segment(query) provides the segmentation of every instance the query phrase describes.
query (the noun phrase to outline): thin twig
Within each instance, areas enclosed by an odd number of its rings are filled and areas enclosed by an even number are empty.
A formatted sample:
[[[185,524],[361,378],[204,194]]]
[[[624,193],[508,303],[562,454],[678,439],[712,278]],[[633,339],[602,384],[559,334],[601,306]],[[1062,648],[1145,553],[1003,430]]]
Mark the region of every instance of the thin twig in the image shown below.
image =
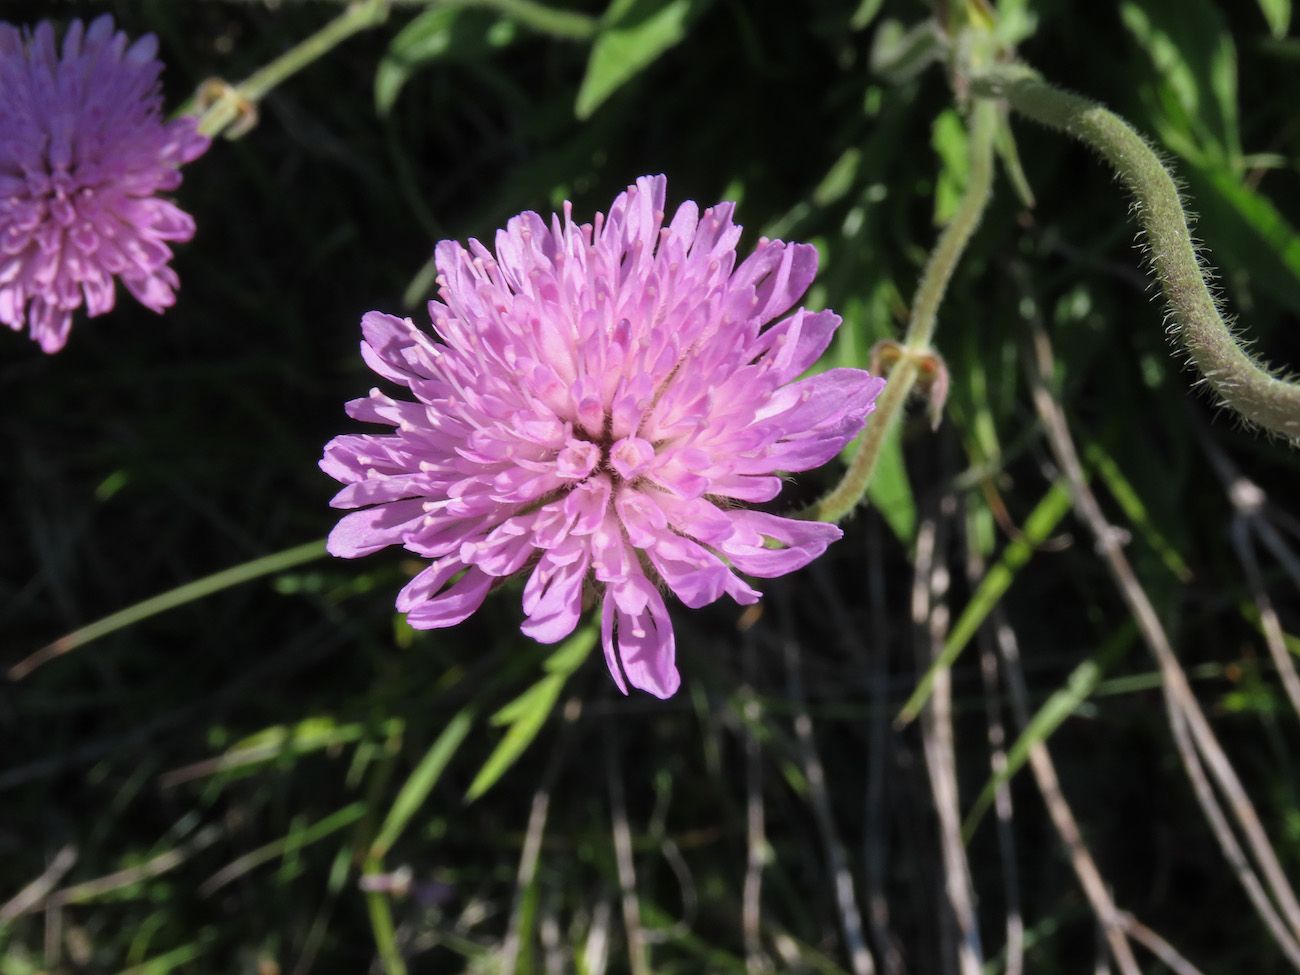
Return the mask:
[[[1120,920],[1125,926],[1128,934],[1154,954],[1177,975],[1203,975],[1198,969],[1159,935],[1126,912],[1120,912]]]
[[[610,797],[612,827],[621,897],[621,905],[628,948],[631,975],[650,975],[647,946],[640,920],[632,842],[621,775],[615,753],[615,734],[606,734],[605,739],[606,775]]]
[[[524,911],[535,876],[552,793],[564,760],[567,756],[573,728],[581,713],[581,702],[576,698],[570,698],[562,708],[562,726],[558,741],[553,747],[541,780],[533,796],[524,844],[517,873],[514,902],[501,951],[501,975],[514,975],[520,949],[520,933]]]
[[[824,769],[818,755],[813,737],[813,728],[804,697],[801,670],[799,645],[791,632],[789,607],[782,613],[783,641],[788,678],[788,693],[795,711],[794,727],[804,774],[808,784],[809,794],[832,874],[841,927],[854,975],[875,975],[874,961],[863,936],[861,916],[856,900],[847,856],[835,824],[826,785]]]
[[[939,825],[946,894],[959,935],[955,949],[961,975],[979,975],[982,958],[971,877],[962,842],[951,712],[951,671],[943,668],[934,678],[933,691],[922,713],[921,729],[924,754]],[[941,652],[948,627],[948,609],[944,598],[948,589],[948,571],[940,552],[943,547],[938,519],[928,516],[922,520],[917,535],[912,594],[912,619],[917,660],[922,673]],[[955,510],[955,498],[950,495],[941,500],[940,512],[946,525]]]
[[[871,720],[868,739],[865,824],[863,850],[867,913],[873,940],[880,955],[884,975],[903,975],[902,959],[890,931],[888,904],[884,894],[887,850],[885,821],[886,755],[892,733],[889,720],[888,673],[888,625],[889,615],[885,587],[881,522],[880,518],[870,518],[867,525],[867,579],[873,644],[867,649],[872,663],[869,681],[870,689]]]
[[[1248,585],[1260,616],[1260,627],[1286,693],[1294,709],[1300,715],[1300,677],[1290,653],[1286,649],[1280,622],[1266,591],[1250,535],[1253,531],[1279,559],[1296,583],[1300,587],[1300,563],[1285,542],[1269,523],[1270,507],[1264,491],[1239,472],[1222,451],[1199,427],[1200,439],[1235,511],[1230,530],[1235,552],[1245,571]]]
[[[539,927],[544,956],[544,975],[562,975],[572,967],[566,954],[559,924],[556,898],[553,894],[546,899]]]
[[[27,885],[16,895],[0,907],[0,925],[8,924],[21,915],[37,907],[57,885],[76,862],[77,856],[76,849],[69,845],[60,849],[51,860],[41,875]]]
[[[1020,900],[1011,792],[1006,777],[1008,763],[1005,747],[1006,734],[1002,718],[1002,700],[999,688],[999,670],[997,654],[988,627],[981,627],[977,635],[985,700],[987,731],[990,754],[990,765],[996,784],[994,793],[998,843],[1003,876],[1006,905],[1006,938],[1004,975],[1021,975],[1024,964],[1025,932]],[[966,522],[966,567],[968,582],[973,590],[985,573],[985,565],[974,535],[974,527],[968,511]]]
[[[1092,531],[1097,547],[1159,668],[1164,682],[1171,726],[1183,715],[1196,751],[1186,748],[1175,727],[1175,739],[1181,759],[1191,776],[1198,750],[1219,789],[1223,793],[1293,937],[1300,931],[1300,907],[1250,800],[1195,697],[1151,603],[1122,550],[1117,532],[1108,522],[1086,482],[1064,415],[1044,378],[1053,375],[1052,353],[1046,334],[1039,323],[1029,320],[1033,343],[1030,377],[1034,401],[1056,460],[1069,481],[1076,508]],[[1205,803],[1206,796],[1198,791],[1198,799],[1210,815]]]
[[[17,897],[4,906],[6,911],[12,910],[11,916],[3,919],[9,920],[43,907],[60,907],[70,904],[81,903],[110,892],[131,886],[174,869],[196,853],[213,844],[225,833],[219,826],[211,825],[201,829],[189,840],[136,866],[54,891],[45,890],[39,899],[26,898],[20,905]],[[28,891],[24,890],[18,897],[23,897]]]
[[[609,932],[611,909],[609,898],[603,894],[592,910],[592,917],[583,948],[581,970],[589,975],[604,975],[609,960]]]
[[[1170,701],[1171,728],[1180,752],[1191,757],[1185,766],[1195,794],[1229,864],[1264,923],[1295,966],[1300,969],[1300,947],[1291,936],[1269,898],[1232,829],[1207,777],[1195,750],[1184,714],[1174,703]]]
[[[1231,533],[1234,549],[1244,570],[1254,603],[1260,615],[1261,630],[1285,691],[1296,713],[1300,716],[1300,677],[1291,656],[1286,647],[1280,622],[1265,588],[1262,576],[1250,538],[1251,520],[1239,514],[1233,518]]]
[[[746,972],[750,975],[769,971],[771,967],[762,949],[761,934],[761,893],[763,869],[768,856],[765,829],[765,813],[762,795],[762,749],[754,730],[762,719],[762,706],[753,691],[756,649],[753,635],[747,631],[743,638],[742,663],[744,684],[741,689],[745,722],[743,729],[746,759],[746,778],[747,862],[742,901],[742,926],[746,956]]]
[[[1028,760],[1041,796],[1069,858],[1072,867],[1097,918],[1112,956],[1124,975],[1141,975],[1117,910],[1104,881],[1084,841],[1073,813],[1060,788],[1059,780],[1047,746],[1040,740],[1030,745]],[[1000,607],[995,607],[992,614],[1013,711],[1019,726],[1024,730],[1030,721],[1029,696],[1019,661],[1018,642]]]

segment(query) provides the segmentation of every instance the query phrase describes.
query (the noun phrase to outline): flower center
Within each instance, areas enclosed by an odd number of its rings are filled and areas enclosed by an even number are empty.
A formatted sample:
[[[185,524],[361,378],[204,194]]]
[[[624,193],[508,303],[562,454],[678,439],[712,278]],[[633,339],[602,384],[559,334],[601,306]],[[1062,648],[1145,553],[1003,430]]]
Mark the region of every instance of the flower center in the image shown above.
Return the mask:
[[[655,457],[655,447],[648,441],[634,435],[615,440],[609,432],[608,421],[600,437],[593,437],[579,425],[575,427],[572,436],[556,458],[556,473],[565,480],[578,483],[597,473],[605,473],[617,484],[624,481],[632,481],[648,471]]]

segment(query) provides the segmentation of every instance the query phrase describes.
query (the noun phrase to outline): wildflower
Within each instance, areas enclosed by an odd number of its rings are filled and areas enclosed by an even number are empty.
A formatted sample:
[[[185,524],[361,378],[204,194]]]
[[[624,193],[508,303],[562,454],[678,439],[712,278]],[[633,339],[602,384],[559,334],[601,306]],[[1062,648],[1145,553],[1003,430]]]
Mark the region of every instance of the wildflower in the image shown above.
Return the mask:
[[[156,37],[146,34],[132,45],[105,14],[86,27],[77,19],[70,24],[58,54],[53,26],[46,20],[26,34],[10,24],[0,24],[0,321],[19,331],[25,324],[46,353],[58,351],[67,341],[73,311],[84,304],[91,317],[113,308],[115,275],[144,306],[159,312],[173,304],[178,278],[167,264],[173,254],[165,242],[189,240],[195,230],[193,218],[154,194],[175,189],[181,181],[179,166],[196,158],[208,147],[208,139],[197,132],[195,118],[162,121]]]
[[[884,382],[858,369],[835,369],[798,381],[827,346],[841,319],[831,312],[797,311],[764,330],[802,295],[816,273],[815,247],[766,240],[737,268],[735,248],[741,232],[725,202],[703,212],[687,201],[664,228],[665,178],[642,177],[589,225],[575,225],[569,204],[548,225],[532,211],[513,218],[496,238],[496,256],[480,243],[441,242],[435,252],[441,300],[428,304],[439,342],[409,321],[372,311],[363,317],[362,357],[378,375],[409,388],[416,403],[376,391],[347,405],[352,418],[396,426],[396,435],[344,435],[327,445],[321,467],[345,485],[331,504],[364,509],[344,516],[329,537],[330,553],[358,557],[395,543],[433,561],[402,590],[396,604],[414,628],[450,627],[474,613],[496,581],[527,569],[522,632],[545,644],[573,632],[586,598],[601,600],[603,648],[613,679],[667,698],[679,687],[672,625],[660,590],[667,588],[692,608],[728,595],[741,605],[755,602],[760,594],[735,573],[770,578],[803,567],[842,534],[834,525],[787,518],[737,505],[774,499],[783,484],[778,473],[814,468],[828,461],[861,429]]]

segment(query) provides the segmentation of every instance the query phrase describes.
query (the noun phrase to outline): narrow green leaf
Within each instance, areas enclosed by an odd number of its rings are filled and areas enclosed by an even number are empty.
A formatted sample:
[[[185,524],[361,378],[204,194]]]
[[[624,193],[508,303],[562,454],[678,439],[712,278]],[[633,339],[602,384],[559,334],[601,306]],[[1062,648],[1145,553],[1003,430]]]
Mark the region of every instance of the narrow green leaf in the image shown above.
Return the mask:
[[[621,86],[684,38],[688,28],[713,0],[671,0],[667,3],[657,0],[615,0],[607,12],[590,54],[585,75],[576,98],[574,111],[577,118],[585,120]]]
[[[840,199],[851,189],[857,174],[862,154],[860,149],[855,146],[847,147],[812,192],[811,197],[815,206],[824,207]]]
[[[403,85],[416,68],[445,54],[451,45],[452,27],[462,10],[454,7],[431,7],[417,16],[392,38],[387,52],[380,62],[376,71],[374,96],[377,111],[385,116],[392,108]]]
[[[883,6],[883,0],[860,0],[858,7],[850,17],[849,22],[850,29],[856,31],[864,29],[871,24]]]
[[[916,506],[905,466],[899,433],[896,431],[882,443],[875,468],[867,492],[870,502],[880,513],[892,531],[905,546],[909,546],[915,536],[916,524]]]
[[[1078,665],[1067,679],[1065,686],[1057,689],[1032,717],[1008,751],[1006,767],[989,778],[963,822],[962,841],[968,843],[983,816],[993,801],[999,786],[1008,781],[1023,767],[1032,748],[1047,739],[1097,688],[1103,675],[1133,642],[1135,627],[1130,621],[1091,658]]]
[[[1008,544],[999,561],[986,573],[951,631],[940,655],[928,669],[894,723],[901,727],[913,721],[930,697],[936,675],[952,665],[1014,580],[1019,570],[1028,562],[1036,547],[1046,540],[1064,515],[1072,506],[1068,483],[1063,479],[1055,482],[1027,519],[1022,534]]]
[[[370,855],[380,860],[396,841],[411,819],[423,804],[449,762],[466,737],[476,718],[476,708],[468,705],[454,716],[431,746],[422,760],[403,785],[371,846]]]
[[[260,577],[284,571],[326,555],[325,538],[259,558],[196,580],[126,608],[63,636],[10,668],[8,676],[16,681],[47,661],[85,644],[150,617],[199,599],[211,594]]]
[[[1214,253],[1222,257],[1225,269],[1232,268],[1249,274],[1250,281],[1275,300],[1300,315],[1300,236],[1295,227],[1271,201],[1243,183],[1240,175],[1221,167],[1193,167],[1183,171],[1200,217],[1197,230],[1223,242],[1223,247]]]
[[[548,674],[516,700],[515,717],[503,738],[485,762],[467,790],[465,797],[466,802],[473,802],[495,784],[523,753],[536,736],[551,713],[565,682],[563,677]]]
[[[407,971],[400,949],[397,943],[396,932],[389,903],[389,895],[382,891],[373,890],[365,892],[366,902],[373,935],[385,975],[406,975]],[[367,860],[363,872],[366,877],[384,874],[384,868],[378,857],[372,857]]]
[[[1270,32],[1275,39],[1283,39],[1289,31],[1292,13],[1291,0],[1259,0],[1261,10],[1269,26]]]
[[[394,37],[376,70],[374,92],[376,110],[385,116],[393,107],[404,85],[416,71],[445,59],[463,63],[480,62],[492,51],[510,44],[517,34],[515,21],[493,16],[486,11],[468,10],[459,5],[435,5],[419,14]]]
[[[471,803],[492,787],[517,760],[532,742],[553,711],[566,682],[587,657],[599,638],[595,623],[589,624],[569,638],[543,665],[548,674],[495,713],[491,720],[494,725],[510,725],[506,733],[485,762],[466,792],[466,801]]]
[[[342,808],[311,825],[295,824],[288,834],[243,855],[207,879],[198,889],[201,896],[208,896],[259,866],[276,858],[288,858],[299,850],[351,825],[361,819],[366,814],[366,803],[358,801]]]
[[[1181,582],[1189,582],[1192,577],[1190,568],[1154,524],[1145,506],[1136,491],[1115,462],[1098,443],[1092,442],[1085,445],[1084,456],[1102,480],[1131,523],[1141,536],[1155,551],[1173,575]]]
[[[932,124],[931,144],[941,160],[936,180],[934,199],[934,223],[939,226],[946,225],[955,213],[964,193],[968,179],[970,155],[968,148],[967,127],[960,114],[954,109],[945,109],[939,113]]]
[[[140,964],[122,971],[120,975],[164,975],[201,957],[207,946],[200,940],[175,948]]]
[[[995,147],[1003,166],[1003,170],[1010,182],[1022,206],[1031,210],[1035,205],[1035,199],[1022,166],[1009,117],[1005,116],[998,120],[995,136]]]
[[[1136,41],[1146,50],[1160,79],[1155,88],[1159,98],[1158,107],[1153,106],[1153,118],[1162,140],[1188,159],[1211,159],[1236,164],[1241,155],[1237,98],[1237,61],[1235,47],[1219,10],[1208,0],[1125,0],[1120,7],[1121,18]]]

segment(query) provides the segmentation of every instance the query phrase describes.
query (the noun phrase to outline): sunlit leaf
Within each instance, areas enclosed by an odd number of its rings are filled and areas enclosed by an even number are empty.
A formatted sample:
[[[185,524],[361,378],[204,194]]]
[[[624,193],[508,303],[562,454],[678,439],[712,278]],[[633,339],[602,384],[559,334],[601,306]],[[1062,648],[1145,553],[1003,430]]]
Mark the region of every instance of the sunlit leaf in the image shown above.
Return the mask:
[[[543,664],[547,674],[520,695],[497,711],[490,721],[497,725],[509,725],[507,732],[481,768],[466,792],[466,801],[473,801],[491,788],[518,759],[532,742],[554,709],[565,683],[589,655],[599,638],[595,624],[589,624],[578,631],[561,645]]]
[[[1260,9],[1268,23],[1271,34],[1275,38],[1280,39],[1286,36],[1290,26],[1292,11],[1291,0],[1259,0]]]
[[[910,545],[915,533],[917,513],[915,503],[904,463],[900,440],[896,433],[886,439],[881,447],[871,481],[868,486],[868,497],[872,505],[882,516],[893,532],[904,545]]]
[[[452,59],[463,62],[481,59],[492,50],[506,46],[514,39],[516,29],[513,21],[493,18],[477,11],[468,11],[459,6],[434,6],[418,15],[393,38],[376,71],[375,82],[375,105],[380,114],[387,114],[392,108],[401,90],[413,73],[442,59]]]
[[[653,0],[615,0],[604,17],[600,31],[592,47],[585,74],[576,98],[574,112],[579,119],[589,118],[616,90],[684,38],[689,27],[713,0],[672,0],[667,4]]]
[[[1234,163],[1241,157],[1237,100],[1237,56],[1231,36],[1225,29],[1221,13],[1207,0],[1145,0],[1141,4],[1128,0],[1120,6],[1121,19],[1151,59],[1160,79],[1155,85],[1161,110],[1153,113],[1162,140],[1187,158],[1203,157]]]
[[[472,727],[476,717],[476,710],[471,705],[457,713],[445,727],[400,790],[371,846],[371,856],[381,858],[399,837],[412,818],[417,813]]]

